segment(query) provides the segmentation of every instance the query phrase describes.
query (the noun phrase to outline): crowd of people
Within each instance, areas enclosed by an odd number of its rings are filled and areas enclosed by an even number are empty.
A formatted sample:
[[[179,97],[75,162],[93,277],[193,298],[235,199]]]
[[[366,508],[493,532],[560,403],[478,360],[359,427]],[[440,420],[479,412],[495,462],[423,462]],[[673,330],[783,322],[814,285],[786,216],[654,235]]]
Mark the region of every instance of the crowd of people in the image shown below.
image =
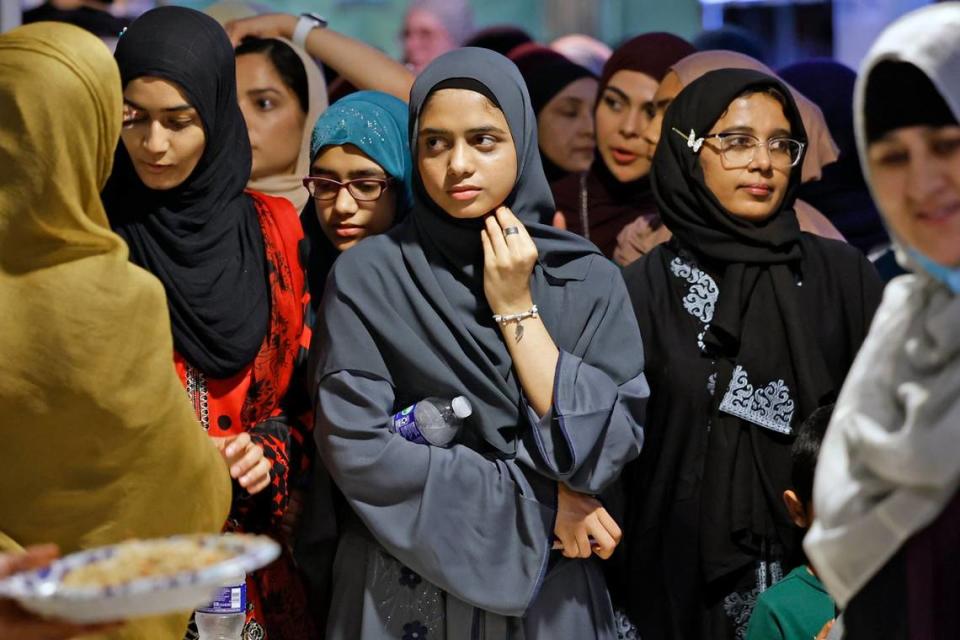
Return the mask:
[[[809,61],[776,72],[754,56],[663,33],[639,34],[613,49],[579,34],[541,45],[514,27],[474,30],[468,6],[457,2],[413,0],[403,25],[404,62],[338,32],[316,15],[264,14],[224,20],[181,6],[152,9],[133,21],[110,50],[97,37],[73,25],[41,20],[0,35],[0,425],[0,576],[43,566],[60,554],[134,538],[218,531],[267,534],[282,544],[281,558],[248,576],[244,640],[470,639],[741,640],[953,638],[960,627],[960,456],[960,2],[945,2],[913,12],[886,28],[857,73],[833,61]],[[198,630],[188,613],[89,626],[39,618],[0,598],[0,636],[25,640],[79,637],[196,639]],[[393,429],[393,415],[426,399],[462,396],[474,409],[449,447],[414,441]]]

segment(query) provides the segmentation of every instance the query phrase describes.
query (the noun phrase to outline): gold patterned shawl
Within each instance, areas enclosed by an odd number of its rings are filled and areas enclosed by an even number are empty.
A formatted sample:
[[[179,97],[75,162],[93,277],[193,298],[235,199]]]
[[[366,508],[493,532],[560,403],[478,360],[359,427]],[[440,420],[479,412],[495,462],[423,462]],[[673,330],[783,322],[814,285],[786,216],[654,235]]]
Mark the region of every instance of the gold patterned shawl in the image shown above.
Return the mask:
[[[170,325],[162,286],[153,276],[128,262],[126,244],[110,230],[99,194],[110,172],[121,125],[121,90],[118,70],[106,47],[94,36],[66,24],[37,23],[0,35],[0,549],[54,541],[65,553],[133,538],[148,538],[187,532],[218,532],[227,516],[231,487],[224,462],[197,422],[173,367]],[[187,614],[135,621],[108,637],[123,640],[182,638]]]

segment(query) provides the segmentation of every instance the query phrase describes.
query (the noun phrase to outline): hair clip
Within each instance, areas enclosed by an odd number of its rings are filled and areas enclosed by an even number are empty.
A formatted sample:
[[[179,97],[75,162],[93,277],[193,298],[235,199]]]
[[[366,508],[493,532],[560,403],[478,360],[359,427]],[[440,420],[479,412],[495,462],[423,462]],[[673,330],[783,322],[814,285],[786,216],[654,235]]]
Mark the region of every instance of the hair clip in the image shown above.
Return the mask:
[[[704,137],[697,138],[694,130],[691,128],[689,135],[685,134],[676,128],[672,128],[673,131],[683,137],[687,140],[687,145],[694,153],[698,153],[704,142]]]

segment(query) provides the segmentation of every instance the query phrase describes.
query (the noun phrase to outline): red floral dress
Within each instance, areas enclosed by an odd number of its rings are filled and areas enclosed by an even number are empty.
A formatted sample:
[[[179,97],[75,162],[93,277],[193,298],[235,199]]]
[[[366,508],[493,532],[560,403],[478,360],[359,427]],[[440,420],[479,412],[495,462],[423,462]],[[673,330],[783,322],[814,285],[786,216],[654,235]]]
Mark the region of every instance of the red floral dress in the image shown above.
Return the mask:
[[[285,513],[291,489],[306,476],[312,416],[303,373],[311,332],[304,318],[309,301],[300,249],[303,232],[296,212],[288,200],[247,191],[254,200],[264,240],[271,294],[269,329],[257,356],[246,368],[228,379],[211,379],[185,361],[179,353],[174,354],[175,366],[204,428],[212,438],[248,433],[271,463],[271,485],[253,497],[235,482],[232,508],[225,530],[270,535],[283,544],[284,552],[276,562],[247,577],[247,619],[242,638],[246,640],[296,640],[317,637],[308,611],[305,591],[279,527]]]

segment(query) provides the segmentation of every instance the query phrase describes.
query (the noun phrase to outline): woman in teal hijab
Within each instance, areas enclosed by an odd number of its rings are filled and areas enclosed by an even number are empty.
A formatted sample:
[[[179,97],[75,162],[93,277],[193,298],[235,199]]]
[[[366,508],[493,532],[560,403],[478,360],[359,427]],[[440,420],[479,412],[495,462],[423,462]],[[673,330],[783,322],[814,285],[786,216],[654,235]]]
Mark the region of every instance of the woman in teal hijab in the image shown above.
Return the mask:
[[[333,104],[317,121],[312,135],[310,176],[303,181],[311,195],[302,215],[303,226],[310,243],[308,274],[314,310],[319,303],[327,273],[338,255],[364,238],[384,232],[404,218],[412,203],[412,164],[407,139],[408,106],[399,99],[379,91],[362,91],[347,96]]]

